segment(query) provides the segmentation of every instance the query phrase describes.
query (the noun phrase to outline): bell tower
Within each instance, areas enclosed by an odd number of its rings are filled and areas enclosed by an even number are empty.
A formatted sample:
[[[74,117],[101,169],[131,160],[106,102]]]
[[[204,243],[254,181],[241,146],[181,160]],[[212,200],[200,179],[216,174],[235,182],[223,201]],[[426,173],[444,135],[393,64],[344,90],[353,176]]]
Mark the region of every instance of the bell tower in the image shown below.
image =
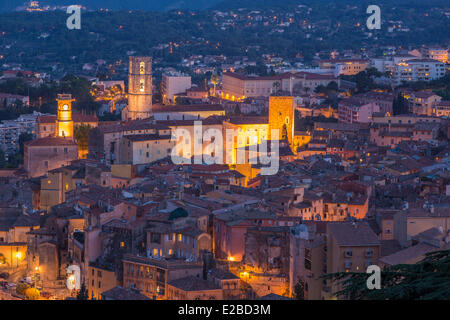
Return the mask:
[[[269,129],[277,129],[279,133],[279,139],[282,140],[287,139],[291,148],[292,146],[295,128],[294,123],[295,118],[294,107],[294,98],[289,96],[269,96]]]
[[[129,60],[128,96],[128,105],[124,110],[122,114],[122,120],[132,120],[149,118],[152,114],[152,57],[131,57],[130,55]]]
[[[57,101],[58,106],[57,113],[56,129],[55,136],[58,137],[66,137],[73,138],[73,131],[72,108],[72,102],[75,101],[70,94],[58,94]]]

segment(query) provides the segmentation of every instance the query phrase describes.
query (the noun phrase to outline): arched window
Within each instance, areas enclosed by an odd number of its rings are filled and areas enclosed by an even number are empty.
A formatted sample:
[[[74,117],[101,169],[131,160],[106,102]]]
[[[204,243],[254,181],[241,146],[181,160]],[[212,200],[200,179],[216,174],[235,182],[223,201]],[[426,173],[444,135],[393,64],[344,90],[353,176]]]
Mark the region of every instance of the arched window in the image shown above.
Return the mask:
[[[143,62],[140,63],[140,68],[139,70],[140,74],[145,74],[145,63]]]

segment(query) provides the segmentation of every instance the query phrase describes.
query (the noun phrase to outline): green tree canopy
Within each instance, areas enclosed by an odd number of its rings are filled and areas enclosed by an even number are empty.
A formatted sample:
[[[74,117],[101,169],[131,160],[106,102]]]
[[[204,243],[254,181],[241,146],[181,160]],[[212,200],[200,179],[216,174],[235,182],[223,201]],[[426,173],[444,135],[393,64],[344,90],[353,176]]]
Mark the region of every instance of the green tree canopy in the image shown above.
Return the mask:
[[[20,295],[25,295],[26,290],[30,288],[30,286],[28,284],[24,283],[19,283],[16,288],[16,293]]]
[[[417,263],[413,264],[402,264],[386,267],[381,272],[381,289],[373,289],[371,290],[367,288],[367,280],[370,275],[366,273],[343,272],[339,273],[329,274],[324,277],[342,285],[343,289],[334,294],[338,297],[355,300],[450,300],[450,250],[442,250],[426,254],[424,259]]]
[[[178,218],[185,217],[187,217],[189,215],[187,211],[185,209],[181,208],[176,208],[178,209],[173,210],[170,214],[168,219],[170,220],[174,220]]]
[[[89,131],[91,130],[91,126],[89,125],[82,124],[74,127],[74,137],[81,148],[88,148],[88,143]]]
[[[297,283],[295,284],[294,289],[294,295],[295,299],[300,300],[304,300],[305,296],[304,294],[305,290],[305,284],[303,280],[299,278]]]
[[[88,295],[88,291],[86,287],[84,281],[81,285],[80,289],[77,295],[77,300],[88,300],[89,296]]]

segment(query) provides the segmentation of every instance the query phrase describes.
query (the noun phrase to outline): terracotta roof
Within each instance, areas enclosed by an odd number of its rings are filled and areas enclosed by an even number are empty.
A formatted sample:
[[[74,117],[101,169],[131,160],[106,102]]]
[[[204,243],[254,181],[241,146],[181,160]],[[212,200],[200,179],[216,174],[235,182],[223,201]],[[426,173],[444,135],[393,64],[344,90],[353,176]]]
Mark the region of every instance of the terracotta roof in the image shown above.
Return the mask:
[[[4,93],[0,93],[0,98],[4,99],[5,98],[13,99],[14,98],[19,99],[28,98],[28,96],[17,95],[15,94]]]
[[[444,100],[439,102],[435,105],[438,106],[450,106],[450,100],[448,101]]]
[[[210,91],[206,88],[198,87],[192,87],[188,89],[187,88],[187,92],[207,92]]]
[[[428,59],[424,58],[426,59],[412,59],[407,61],[407,63],[416,62],[420,63],[423,62],[430,62],[441,63],[440,61],[432,59]]]
[[[222,105],[214,104],[197,104],[193,105],[180,105],[158,106],[154,106],[152,110],[154,114],[155,113],[176,112],[191,112],[212,111],[224,111],[224,107]]]
[[[279,295],[272,293],[265,295],[257,299],[260,300],[294,300],[294,299]]]
[[[204,125],[221,125],[222,121],[221,120],[214,117],[208,117],[208,118],[200,120],[157,120],[157,124],[158,124],[169,127],[176,126],[174,127],[183,126],[194,126],[194,122],[197,121],[201,121],[203,126]]]
[[[271,76],[249,76],[237,73],[233,73],[229,72],[224,73],[224,76],[227,76],[246,81],[256,80],[263,81],[265,80],[270,81],[286,79],[293,78],[304,78],[307,80],[330,80],[337,79],[333,75],[329,74],[321,74],[306,72],[296,72],[298,73],[287,72]]]
[[[420,260],[426,253],[434,251],[441,250],[440,249],[432,245],[425,243],[421,243],[396,252],[390,255],[384,257],[379,260],[381,262],[388,265],[395,265],[400,264],[407,263],[414,259],[415,260]]]
[[[150,300],[150,298],[149,298],[135,290],[131,289],[128,289],[118,286],[115,287],[102,293],[102,299],[109,300]]]
[[[74,146],[78,145],[73,140],[69,138],[57,137],[43,137],[45,138],[41,138],[25,142],[26,147],[27,146],[33,147],[48,146]]]
[[[186,277],[174,280],[168,282],[168,285],[170,285],[179,289],[186,291],[194,291],[215,290],[219,290],[221,289],[219,285],[218,285],[212,281],[204,280],[204,279],[193,276],[190,276]]]
[[[223,75],[223,76],[227,76],[235,78],[241,80],[278,80],[282,79],[281,75],[267,76],[250,76],[244,75],[237,73],[225,72]]]
[[[72,115],[72,120],[76,123],[94,122],[98,122],[98,118],[95,114],[91,115],[92,114],[85,114],[73,112]],[[57,115],[42,115],[38,117],[38,122],[41,123],[55,123],[57,119]]]
[[[138,120],[134,120],[123,122],[117,122],[103,126],[103,125],[99,126],[98,128],[101,132],[106,133],[111,133],[128,131],[139,130],[153,129],[164,130],[169,130],[170,128],[159,122],[155,123],[149,119],[142,119]]]
[[[424,99],[437,95],[434,92],[430,91],[418,91],[420,92],[415,92],[413,93],[414,97],[419,98],[424,98]]]
[[[248,124],[268,124],[268,117],[264,116],[253,116],[251,117],[232,117],[227,120],[227,122],[237,125]]]
[[[369,60],[365,59],[354,59],[349,58],[345,59],[326,59],[320,60],[317,62],[322,63],[338,63],[355,62],[359,62],[363,63],[365,62],[369,62]]]
[[[328,224],[327,227],[328,232],[336,241],[339,246],[376,246],[380,245],[380,241],[377,236],[374,232],[370,227],[366,221],[351,223],[353,222],[333,222]]]
[[[150,141],[157,140],[170,140],[172,136],[168,135],[161,135],[163,136],[156,134],[141,134],[137,135],[128,135],[123,137],[131,141],[147,141],[152,140]]]
[[[228,271],[225,271],[221,269],[215,268],[214,268],[209,271],[209,274],[214,278],[222,280],[228,280],[239,279],[239,277]]]

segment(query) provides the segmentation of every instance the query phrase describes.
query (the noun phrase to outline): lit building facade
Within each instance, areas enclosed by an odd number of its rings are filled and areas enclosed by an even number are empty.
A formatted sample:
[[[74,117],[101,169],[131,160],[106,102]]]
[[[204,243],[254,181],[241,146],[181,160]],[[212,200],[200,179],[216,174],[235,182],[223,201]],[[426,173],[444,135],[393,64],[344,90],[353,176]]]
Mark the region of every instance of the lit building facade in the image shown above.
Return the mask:
[[[73,131],[72,108],[72,103],[74,100],[70,94],[60,94],[57,99],[57,103],[58,107],[57,112],[56,129],[55,136],[60,137],[65,137],[69,138],[73,137]]]
[[[380,107],[375,102],[367,103],[362,102],[359,100],[354,98],[350,98],[340,101],[338,107],[338,116],[339,122],[350,123],[367,123],[371,122],[373,114],[380,112]]]
[[[58,115],[56,125],[55,135],[29,141],[24,144],[24,167],[27,172],[29,177],[37,177],[45,175],[51,170],[70,164],[71,161],[78,159],[78,146],[73,139],[72,102],[73,100],[70,94],[60,94],[57,99],[58,103]]]
[[[161,90],[164,105],[165,104],[175,104],[175,96],[178,94],[184,93],[191,88],[191,77],[187,75],[180,73],[167,73],[162,75]]]
[[[443,63],[448,63],[450,60],[449,61],[448,49],[444,48],[427,48],[424,53],[424,57],[442,62]]]
[[[397,63],[394,68],[393,77],[394,82],[398,85],[402,83],[403,81],[407,82],[414,81],[429,81],[439,79],[445,75],[445,65],[441,62],[436,60],[430,59],[413,59],[403,62]]]
[[[274,138],[271,132],[272,129],[278,130],[278,139],[287,139],[291,148],[294,140],[294,121],[295,117],[294,112],[294,98],[292,97],[271,96],[269,99],[269,126],[270,130],[269,135],[270,139]]]
[[[129,57],[129,71],[128,94],[128,106],[122,110],[122,120],[128,120],[145,119],[150,117],[152,113],[152,57]]]

